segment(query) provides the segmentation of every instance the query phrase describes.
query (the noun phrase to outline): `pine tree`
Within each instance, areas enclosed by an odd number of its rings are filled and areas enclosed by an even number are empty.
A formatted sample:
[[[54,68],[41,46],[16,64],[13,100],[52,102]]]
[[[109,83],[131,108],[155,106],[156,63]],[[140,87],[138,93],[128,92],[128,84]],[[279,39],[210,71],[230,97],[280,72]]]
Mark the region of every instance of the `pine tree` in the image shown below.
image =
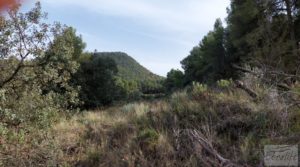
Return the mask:
[[[188,83],[195,81],[210,83],[226,77],[225,72],[225,59],[224,36],[224,29],[221,20],[217,19],[215,23],[214,30],[208,33],[202,40],[198,46],[194,47],[189,56],[182,61],[181,63],[186,75],[186,79]]]

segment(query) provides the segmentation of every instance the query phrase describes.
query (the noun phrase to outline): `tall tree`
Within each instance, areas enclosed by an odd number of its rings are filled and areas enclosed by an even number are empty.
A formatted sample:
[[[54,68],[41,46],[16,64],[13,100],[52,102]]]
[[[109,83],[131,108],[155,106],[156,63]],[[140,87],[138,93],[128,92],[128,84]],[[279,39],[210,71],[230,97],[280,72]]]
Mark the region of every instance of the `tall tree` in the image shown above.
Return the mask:
[[[168,71],[167,77],[165,81],[165,86],[168,92],[172,92],[176,90],[184,87],[184,73],[182,71],[173,69],[169,72]]]
[[[208,33],[202,40],[198,46],[194,47],[189,56],[181,62],[182,66],[185,71],[186,78],[188,83],[192,81],[206,82],[210,83],[218,80],[227,77],[225,70],[226,66],[224,42],[224,29],[221,20],[217,19],[215,23],[214,30]]]
[[[292,73],[296,73],[299,69],[297,64],[299,64],[299,54],[297,46],[296,27],[297,26],[296,22],[297,18],[296,1],[290,0],[277,0],[273,1],[262,1],[257,4],[259,11],[258,23],[259,23],[253,31],[247,35],[248,37],[248,42],[251,49],[249,51],[253,56],[252,61],[255,60],[255,64],[268,70],[278,70],[283,72]]]
[[[117,66],[114,60],[110,58],[105,58],[99,57],[95,55],[92,55],[91,59],[86,61],[82,62],[79,70],[75,78],[74,82],[81,86],[80,94],[80,98],[84,103],[84,108],[94,108],[99,107],[110,104],[118,97],[119,90],[116,84],[115,77],[118,71]]]
[[[2,70],[6,69],[5,73],[1,73],[0,82],[0,88],[2,88],[6,85],[10,83],[17,78],[18,74],[25,68],[28,68],[32,65],[26,65],[26,61],[32,58],[40,58],[43,56],[43,52],[47,49],[48,45],[51,41],[49,39],[54,36],[50,31],[51,28],[55,34],[58,30],[56,27],[52,27],[48,24],[41,22],[46,16],[45,14],[41,12],[41,6],[38,2],[35,7],[30,11],[26,13],[20,13],[18,7],[11,9],[6,13],[1,13],[0,18],[0,56],[1,60],[16,59],[13,63],[7,63],[1,66]]]
[[[47,126],[49,122],[45,121],[53,116],[59,111],[66,111],[72,107],[78,102],[77,91],[71,87],[70,83],[71,75],[75,73],[79,66],[73,57],[75,55],[75,45],[70,28],[63,26],[57,23],[52,25],[45,22],[46,14],[41,11],[41,4],[38,2],[29,12],[23,13],[17,8],[12,9],[5,13],[0,13],[0,91],[3,98],[0,99],[0,122],[5,122],[9,124],[16,121],[11,120],[6,116],[2,114],[5,112],[15,116],[17,123],[24,122],[37,125],[41,127]]]
[[[2,62],[0,67],[2,71],[0,82],[0,88],[19,90],[14,92],[22,92],[21,89],[31,85],[35,85],[35,87],[44,90],[52,83],[59,85],[61,89],[68,89],[69,85],[70,76],[75,73],[78,68],[78,64],[74,58],[79,50],[81,50],[84,45],[82,41],[78,38],[76,36],[73,29],[58,24],[51,25],[43,22],[47,14],[41,11],[41,5],[38,1],[33,9],[26,13],[21,13],[18,8],[10,9],[7,15],[3,14],[0,17],[0,57]],[[82,47],[77,44],[82,42]]]
[[[50,45],[49,49],[46,51],[44,56],[40,59],[34,60],[39,62],[39,64],[43,65],[41,71],[50,71],[57,75],[46,75],[40,82],[44,82],[42,89],[44,93],[54,92],[60,94],[64,99],[65,107],[72,107],[72,105],[76,105],[78,102],[77,95],[78,97],[78,86],[70,82],[75,77],[74,75],[77,71],[79,67],[80,63],[81,56],[83,56],[83,51],[85,47],[85,43],[82,40],[81,36],[77,36],[75,28],[69,27],[65,27],[56,33],[53,40]]]
[[[228,8],[228,13],[227,22],[228,26],[226,32],[226,45],[227,55],[230,60],[230,63],[238,64],[242,64],[245,62],[250,62],[252,57],[251,53],[251,47],[248,40],[248,35],[254,31],[259,25],[259,9],[255,0],[231,0],[230,8]]]

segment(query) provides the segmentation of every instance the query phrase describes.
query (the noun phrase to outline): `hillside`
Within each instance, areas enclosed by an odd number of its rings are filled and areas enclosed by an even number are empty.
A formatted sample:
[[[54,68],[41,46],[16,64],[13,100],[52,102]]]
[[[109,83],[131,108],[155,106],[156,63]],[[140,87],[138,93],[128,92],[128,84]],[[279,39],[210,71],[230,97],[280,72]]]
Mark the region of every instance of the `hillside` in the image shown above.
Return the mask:
[[[107,57],[111,58],[116,62],[118,69],[118,74],[122,79],[129,80],[134,80],[139,82],[150,81],[157,81],[162,79],[164,78],[153,73],[141,65],[134,59],[125,53],[121,52],[99,52],[95,54],[97,55],[95,56],[103,57]]]
[[[5,136],[2,140],[5,146],[2,150],[3,166],[42,166],[67,166],[96,167],[109,166],[113,167],[146,166],[168,167],[181,166],[194,167],[199,166],[216,167],[225,166],[229,167],[256,166],[263,163],[264,155],[263,149],[265,145],[275,145],[287,143],[291,145],[299,145],[300,129],[299,120],[300,111],[297,106],[291,107],[286,112],[284,106],[291,104],[281,100],[286,97],[282,96],[274,89],[265,91],[264,86],[252,78],[248,78],[251,84],[257,86],[250,87],[257,92],[260,98],[254,99],[241,89],[237,89],[234,84],[222,85],[217,88],[210,88],[200,84],[194,84],[189,90],[185,90],[174,93],[170,98],[156,101],[149,101],[130,103],[123,106],[115,106],[107,109],[87,112],[75,115],[70,119],[62,118],[47,131],[30,131],[10,140]],[[293,97],[299,100],[299,96],[288,94],[289,98]],[[13,141],[19,140],[23,139],[17,146]],[[283,118],[282,113],[287,114]]]

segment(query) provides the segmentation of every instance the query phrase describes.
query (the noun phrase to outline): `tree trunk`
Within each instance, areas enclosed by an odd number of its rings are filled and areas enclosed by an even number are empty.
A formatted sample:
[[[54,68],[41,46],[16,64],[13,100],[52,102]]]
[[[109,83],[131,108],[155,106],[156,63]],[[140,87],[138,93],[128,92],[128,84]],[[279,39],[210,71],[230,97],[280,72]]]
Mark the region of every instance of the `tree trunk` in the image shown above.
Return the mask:
[[[293,10],[293,5],[291,0],[284,0],[286,7],[287,16],[289,28],[290,34],[290,39],[292,43],[293,51],[293,57],[297,58],[297,43],[295,35],[295,31],[293,18],[292,14]]]

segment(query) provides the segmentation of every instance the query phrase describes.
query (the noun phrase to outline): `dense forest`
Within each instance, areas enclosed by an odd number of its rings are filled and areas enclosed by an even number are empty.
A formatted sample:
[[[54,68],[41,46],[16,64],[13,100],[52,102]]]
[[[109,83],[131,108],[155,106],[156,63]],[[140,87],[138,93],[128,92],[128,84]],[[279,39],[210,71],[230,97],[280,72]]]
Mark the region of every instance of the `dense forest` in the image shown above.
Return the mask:
[[[73,27],[57,23],[50,24],[46,20],[47,14],[42,11],[41,3],[37,2],[34,8],[27,12],[20,11],[20,5],[12,7],[0,15],[0,166],[114,166],[118,167],[145,166],[207,166],[215,167],[264,166],[264,145],[300,145],[300,0],[231,0],[225,25],[221,19],[217,19],[211,29],[181,62],[183,71],[172,68],[165,78],[152,73],[124,52],[89,52],[85,50],[87,45]]]
[[[275,76],[277,83],[293,84],[291,83],[299,78],[299,64],[300,59],[299,55],[300,27],[300,16],[299,9],[300,5],[299,1],[282,0],[262,1],[244,0],[246,1],[232,1],[229,9],[228,7],[228,16],[226,20],[227,27],[224,27],[221,20],[217,19],[214,26],[214,29],[207,34],[198,45],[193,48],[189,56],[181,62],[185,75],[185,85],[195,81],[212,84],[221,79],[239,78],[242,72],[248,72],[256,67],[263,72],[265,81],[273,82]],[[174,71],[170,71],[170,76],[174,75]],[[182,79],[180,74],[178,80]],[[242,68],[247,66],[247,69]]]

